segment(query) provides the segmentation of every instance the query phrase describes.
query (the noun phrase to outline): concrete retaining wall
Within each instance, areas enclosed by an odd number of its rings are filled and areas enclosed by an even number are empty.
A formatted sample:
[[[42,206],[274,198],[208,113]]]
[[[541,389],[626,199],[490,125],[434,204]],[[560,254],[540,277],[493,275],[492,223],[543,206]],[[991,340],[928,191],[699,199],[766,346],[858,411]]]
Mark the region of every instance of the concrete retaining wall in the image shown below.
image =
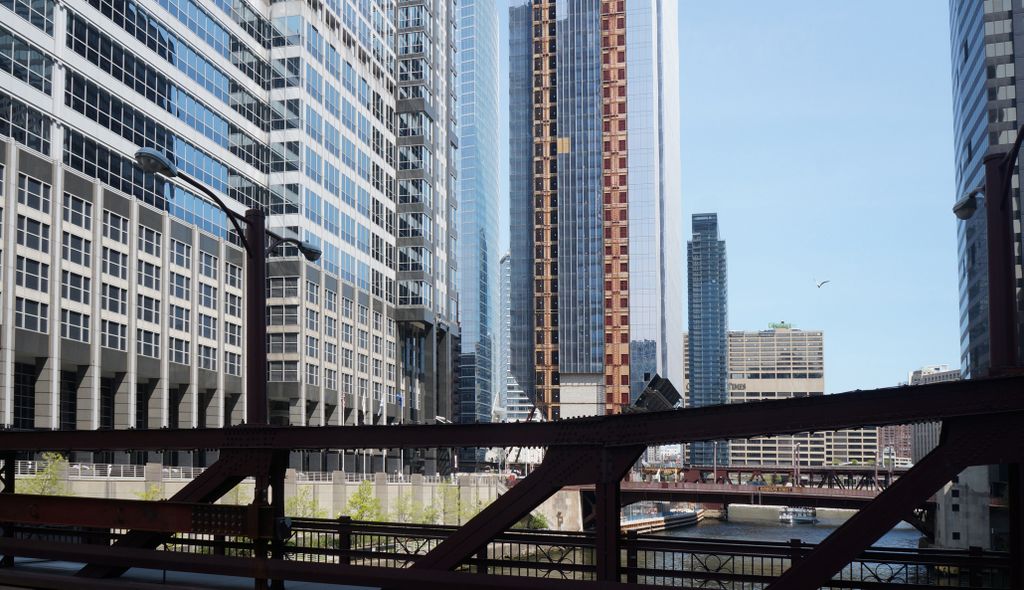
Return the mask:
[[[386,473],[377,473],[371,483],[374,495],[380,502],[385,515],[392,515],[400,503],[438,508],[442,514],[440,520],[447,524],[457,524],[465,520],[467,515],[492,502],[506,490],[504,479],[491,475],[459,474],[454,481],[427,481],[422,475],[413,475],[405,482],[389,482]],[[64,481],[73,496],[84,497],[127,499],[168,499],[190,482],[186,479],[164,479],[161,465],[155,464],[146,465],[144,478],[129,478],[107,477],[92,479],[69,478]],[[330,481],[301,481],[294,470],[288,470],[285,485],[286,498],[290,499],[301,493],[310,500],[303,505],[314,507],[326,517],[333,518],[348,512],[348,500],[358,491],[361,481],[346,481],[345,474],[338,472],[330,474]],[[250,480],[242,483],[217,503],[247,504],[252,501],[254,483]],[[572,515],[569,507],[562,507],[563,512]],[[577,499],[575,520],[579,520]],[[554,512],[549,522],[554,523]]]

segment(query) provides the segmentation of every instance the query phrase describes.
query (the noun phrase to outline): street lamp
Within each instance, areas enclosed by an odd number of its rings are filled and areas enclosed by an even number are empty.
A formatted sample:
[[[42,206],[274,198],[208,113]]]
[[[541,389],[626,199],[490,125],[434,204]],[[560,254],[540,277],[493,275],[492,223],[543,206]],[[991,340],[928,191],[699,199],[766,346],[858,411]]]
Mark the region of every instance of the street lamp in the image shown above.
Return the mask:
[[[150,148],[141,148],[135,154],[135,161],[142,170],[180,181],[197,190],[214,202],[226,215],[237,231],[246,255],[247,298],[246,311],[247,333],[246,368],[246,424],[251,425],[268,425],[267,367],[266,346],[266,255],[282,244],[294,244],[307,260],[313,262],[320,258],[321,250],[310,244],[293,237],[286,237],[267,230],[265,224],[265,212],[259,208],[249,208],[243,216],[229,208],[213,191],[197,180],[180,171],[171,159],[160,151]]]
[[[988,153],[984,158],[985,174],[984,188],[975,189],[960,199],[954,207],[954,213],[962,220],[969,219],[977,208],[977,194],[983,191],[986,199],[986,211],[989,314],[989,376],[996,376],[1018,371],[1018,342],[1016,268],[1011,191],[1013,173],[1024,138],[1024,124],[1017,131],[1015,142],[1007,152]],[[1008,467],[1009,548],[1011,556],[1024,554],[1024,470],[1019,463],[1010,463]],[[1010,588],[1024,588],[1024,563],[1019,560],[1010,570]]]

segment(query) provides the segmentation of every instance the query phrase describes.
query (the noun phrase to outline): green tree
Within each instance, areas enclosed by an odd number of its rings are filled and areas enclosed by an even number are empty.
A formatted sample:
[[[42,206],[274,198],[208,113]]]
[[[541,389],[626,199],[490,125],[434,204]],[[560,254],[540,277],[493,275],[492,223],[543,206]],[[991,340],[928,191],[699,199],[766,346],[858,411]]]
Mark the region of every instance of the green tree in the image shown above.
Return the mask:
[[[235,505],[246,505],[251,504],[254,498],[252,494],[245,488],[243,488],[243,484],[238,484],[224,496],[225,503]]]
[[[349,498],[347,505],[347,513],[353,520],[372,521],[378,521],[382,520],[382,509],[380,500],[375,496],[372,483],[368,480],[364,480],[359,486],[355,494]]]
[[[531,530],[542,529],[548,529],[549,525],[543,514],[539,513],[531,513],[519,521],[511,528],[518,529],[527,529]]]
[[[318,500],[311,485],[307,485],[298,487],[294,496],[286,499],[285,506],[285,515],[304,518],[327,518],[327,511],[319,506]]]
[[[163,500],[163,494],[159,484],[149,484],[143,492],[139,492],[135,494],[139,500],[154,501]]]
[[[457,485],[449,483],[442,483],[437,488],[435,495],[435,506],[437,506],[440,514],[442,524],[459,524],[461,499],[459,489]]]
[[[54,452],[45,452],[35,474],[19,482],[16,489],[18,493],[54,496],[69,496],[73,495],[65,479],[68,471],[68,461],[62,454]]]
[[[409,523],[413,522],[413,501],[410,493],[399,492],[399,493],[394,503],[394,507],[388,518],[388,521],[400,523]]]
[[[475,503],[464,503],[460,501],[459,515],[461,520],[460,524],[467,522],[481,512],[487,505],[484,501],[479,500]]]
[[[440,512],[434,504],[426,506],[421,502],[413,502],[411,521],[418,524],[437,524],[440,516]]]

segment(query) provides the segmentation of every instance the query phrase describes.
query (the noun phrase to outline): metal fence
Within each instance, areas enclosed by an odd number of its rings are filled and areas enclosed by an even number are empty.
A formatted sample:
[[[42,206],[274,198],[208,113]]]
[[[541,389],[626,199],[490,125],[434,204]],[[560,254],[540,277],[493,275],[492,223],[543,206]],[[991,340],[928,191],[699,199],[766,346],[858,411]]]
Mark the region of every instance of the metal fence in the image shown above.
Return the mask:
[[[620,581],[670,587],[707,588],[722,590],[761,590],[813,550],[815,546],[796,540],[786,543],[733,540],[698,540],[627,532],[622,539]],[[972,550],[869,548],[834,576],[826,589],[925,588],[957,588],[975,590],[1008,590],[1011,559],[1008,553]],[[284,549],[284,559],[303,562],[398,568],[407,568],[457,530],[454,526],[364,522],[341,518],[337,520],[293,518],[291,532]],[[588,532],[561,532],[542,530],[510,530],[499,535],[457,569],[464,571],[510,576],[573,580],[596,580],[595,536]],[[159,547],[166,551],[206,555],[252,557],[258,543],[265,552],[267,540],[219,535],[177,534]],[[13,531],[16,538],[62,543],[110,545],[128,531],[80,527],[18,526]]]
[[[815,545],[795,541],[784,543],[731,540],[709,541],[630,533],[623,536],[621,581],[668,586],[745,590],[760,590],[813,550]],[[909,588],[958,588],[988,590],[1009,588],[1010,555],[998,552],[927,549],[871,548],[845,567],[826,588],[879,588],[897,585]],[[361,522],[346,520],[294,519],[285,557],[289,560],[407,568],[457,529],[451,526]],[[527,530],[511,530],[501,534],[460,568],[464,570],[503,575],[581,580],[596,580],[594,534]]]

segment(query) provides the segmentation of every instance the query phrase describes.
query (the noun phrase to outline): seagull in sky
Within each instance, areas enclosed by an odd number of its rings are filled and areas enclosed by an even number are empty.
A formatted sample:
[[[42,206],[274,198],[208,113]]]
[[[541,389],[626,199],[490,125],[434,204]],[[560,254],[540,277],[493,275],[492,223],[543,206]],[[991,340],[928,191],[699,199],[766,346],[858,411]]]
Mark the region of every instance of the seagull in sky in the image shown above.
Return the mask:
[[[816,282],[816,285],[819,289],[826,284],[830,283],[832,281],[828,280],[823,280],[825,281]]]

